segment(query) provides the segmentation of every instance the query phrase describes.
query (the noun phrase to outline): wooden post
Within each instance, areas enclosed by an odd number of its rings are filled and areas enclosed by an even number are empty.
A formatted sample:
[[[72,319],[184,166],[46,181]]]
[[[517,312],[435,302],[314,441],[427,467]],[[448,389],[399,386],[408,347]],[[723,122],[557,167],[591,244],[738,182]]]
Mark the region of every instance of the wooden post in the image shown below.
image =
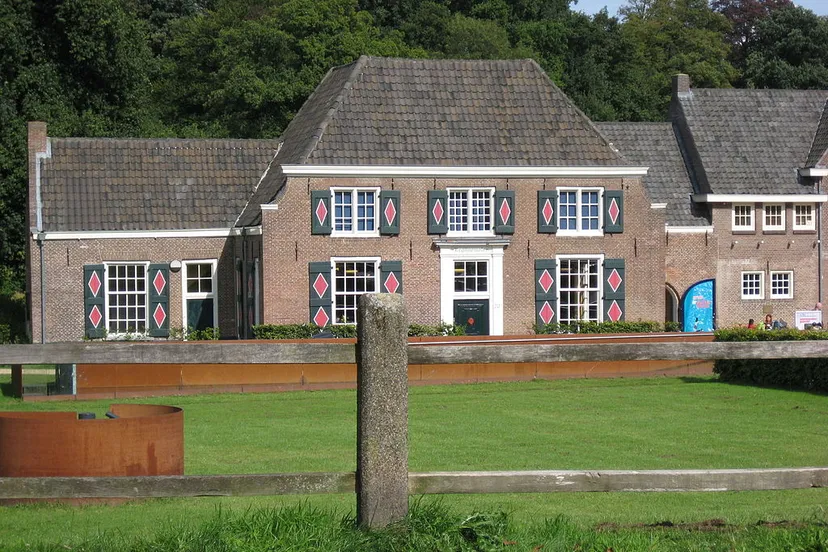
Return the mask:
[[[22,398],[23,394],[23,381],[22,364],[12,364],[11,367],[11,378],[12,396],[18,398]]]
[[[407,382],[407,317],[402,296],[395,294],[365,294],[359,300],[357,334],[357,462],[356,479],[357,501],[357,522],[361,527],[379,528],[405,518],[408,512]]]

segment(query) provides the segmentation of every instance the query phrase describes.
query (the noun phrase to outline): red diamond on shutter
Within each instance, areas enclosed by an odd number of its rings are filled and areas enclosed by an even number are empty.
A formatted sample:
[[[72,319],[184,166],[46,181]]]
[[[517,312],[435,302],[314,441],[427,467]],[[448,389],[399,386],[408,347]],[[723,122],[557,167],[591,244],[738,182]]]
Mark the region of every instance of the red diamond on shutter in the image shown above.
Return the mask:
[[[320,225],[324,225],[328,212],[328,210],[325,204],[325,201],[320,199],[318,203],[315,211],[318,221]]]
[[[544,270],[540,277],[538,281],[544,291],[544,293],[548,293],[550,288],[554,284],[554,280],[550,274],[548,270]]]
[[[97,271],[93,271],[90,277],[88,282],[88,286],[93,295],[93,296],[97,297],[100,290],[102,286],[101,281],[97,273]]]
[[[622,282],[622,278],[616,269],[613,269],[610,275],[607,279],[607,282],[611,287],[614,292],[616,293]]]
[[[384,283],[385,288],[388,293],[396,293],[396,291],[399,287],[399,281],[393,272],[390,272],[386,279]]]
[[[157,328],[161,328],[166,318],[166,314],[165,310],[161,304],[158,304],[155,309],[152,316]]]
[[[508,223],[511,212],[511,209],[506,198],[504,198],[499,209],[499,214],[501,218],[501,223],[505,225]]]
[[[550,224],[554,213],[550,199],[546,199],[542,209],[542,215],[544,219],[545,224]]]
[[[318,275],[314,282],[313,287],[319,298],[323,297],[329,286],[326,278],[322,274],[318,274]]]
[[[330,320],[329,316],[326,314],[324,307],[319,307],[318,311],[313,318],[313,322],[320,327],[325,327]]]
[[[613,302],[607,313],[611,321],[615,322],[619,320],[623,314],[621,309],[616,301]]]
[[[433,208],[432,212],[434,219],[435,223],[439,224],[442,220],[444,213],[444,209],[442,205],[442,200],[437,200]]]
[[[616,224],[620,213],[620,209],[618,205],[617,201],[614,197],[611,201],[608,211],[609,216],[612,223]]]
[[[94,305],[90,311],[89,318],[93,326],[97,329],[103,317],[97,305]]]
[[[550,323],[554,316],[554,311],[548,302],[544,302],[544,303],[539,312],[539,315],[542,321],[546,324]]]
[[[397,212],[393,202],[390,198],[386,204],[386,206],[384,210],[384,214],[388,225],[390,225],[394,222]]]
[[[153,280],[153,284],[155,291],[160,296],[164,289],[166,284],[166,280],[161,271],[160,270],[156,272],[156,275]]]

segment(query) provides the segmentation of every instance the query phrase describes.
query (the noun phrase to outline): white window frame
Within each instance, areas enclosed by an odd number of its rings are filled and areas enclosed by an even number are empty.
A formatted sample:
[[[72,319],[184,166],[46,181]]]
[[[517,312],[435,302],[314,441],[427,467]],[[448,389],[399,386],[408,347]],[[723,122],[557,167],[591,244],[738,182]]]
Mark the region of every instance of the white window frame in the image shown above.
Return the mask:
[[[813,231],[817,228],[815,224],[816,218],[816,211],[815,204],[811,203],[797,203],[793,205],[793,230],[806,231]],[[800,215],[797,212],[798,209],[804,207],[809,208],[810,212],[809,217],[810,221],[806,224],[799,224],[798,221]]]
[[[742,271],[740,278],[740,291],[741,299],[746,300],[763,300],[765,296],[764,289],[764,280],[765,273],[762,271]],[[750,275],[758,275],[759,290],[759,294],[746,294],[745,282],[746,283],[745,277]]]
[[[355,295],[359,296],[365,293],[380,293],[381,277],[380,278],[381,269],[381,257],[331,257],[330,262],[331,307],[331,325],[356,325],[356,319],[352,322],[344,321],[340,323],[337,319],[336,299],[338,295]],[[345,292],[337,293],[336,264],[342,262],[359,262],[374,263],[375,266],[374,281],[375,292],[365,292],[360,294]]]
[[[187,302],[188,299],[213,299],[213,327],[219,327],[218,320],[217,260],[218,259],[192,259],[192,260],[182,260],[181,276],[182,294],[182,320],[183,328],[186,332],[189,328]],[[200,265],[203,264],[211,264],[211,270],[212,292],[188,292],[187,287],[187,271],[189,265]]]
[[[600,236],[604,236],[604,189],[599,187],[562,187],[557,189],[557,193],[558,207],[556,216],[558,229],[557,236],[581,236],[585,237]],[[598,228],[585,230],[581,229],[582,222],[583,218],[582,213],[582,198],[584,193],[597,193],[598,195]],[[576,229],[562,229],[561,221],[563,209],[561,199],[561,193],[576,193]]]
[[[112,261],[110,262],[104,262],[104,280],[103,284],[104,296],[105,327],[107,332],[107,338],[116,339],[129,335],[146,335],[149,330],[150,306],[149,287],[151,284],[149,280],[149,261]],[[122,332],[110,329],[111,318],[109,309],[110,307],[109,274],[110,267],[121,266],[142,266],[144,269],[145,286],[144,290],[145,300],[145,312],[144,329],[139,331],[137,328],[133,331]]]
[[[794,295],[794,271],[779,270],[781,271],[770,271],[769,275],[770,297],[772,299],[792,299]],[[787,275],[788,280],[787,284],[788,292],[785,294],[774,293],[774,283],[773,278],[778,275]]]
[[[446,235],[450,237],[467,236],[495,236],[495,188],[489,187],[470,187],[468,188],[447,188],[446,218],[448,225],[448,230]],[[487,217],[489,222],[489,228],[484,230],[471,230],[467,229],[472,225],[472,203],[473,201],[472,194],[476,192],[488,194],[489,206]],[[466,193],[465,206],[466,230],[452,230],[452,224],[453,209],[452,204],[452,194],[458,194],[461,193]]]
[[[503,291],[504,287],[503,276],[504,250],[502,245],[482,246],[458,245],[444,245],[440,247],[440,294],[441,320],[447,324],[454,324],[454,299],[489,299],[489,335],[503,335]],[[488,261],[488,291],[474,294],[454,291],[455,261]]]
[[[756,208],[754,203],[739,203],[737,204],[733,204],[731,209],[732,215],[732,231],[755,231]],[[749,216],[749,224],[737,224],[738,217],[745,217]],[[750,210],[749,214],[737,213],[738,208],[747,208]]]
[[[380,237],[380,225],[379,206],[381,188],[377,187],[332,187],[330,190],[331,226],[331,237]],[[372,192],[374,195],[373,216],[374,230],[358,230],[358,197],[360,192]],[[351,231],[337,230],[336,203],[336,193],[351,193]]]
[[[572,322],[562,322],[561,313],[562,300],[561,299],[562,283],[561,272],[562,260],[597,260],[597,279],[598,283],[597,292],[597,323],[603,322],[603,302],[604,296],[603,291],[604,273],[604,260],[605,256],[601,254],[598,255],[590,254],[579,255],[575,254],[567,254],[565,255],[556,255],[556,275],[557,311],[555,320],[561,323],[574,323]],[[586,322],[590,320],[579,320],[582,322]]]
[[[763,205],[763,231],[784,231],[786,228],[786,208],[785,204],[773,203]],[[780,224],[770,224],[768,220],[769,213],[768,212],[769,208],[779,208],[781,213],[780,218]]]

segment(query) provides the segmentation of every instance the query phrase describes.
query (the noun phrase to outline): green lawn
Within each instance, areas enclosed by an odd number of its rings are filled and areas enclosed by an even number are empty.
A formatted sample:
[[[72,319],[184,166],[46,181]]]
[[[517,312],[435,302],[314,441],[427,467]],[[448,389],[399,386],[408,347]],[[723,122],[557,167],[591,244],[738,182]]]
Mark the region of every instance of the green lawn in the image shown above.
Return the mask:
[[[828,396],[723,384],[712,378],[583,380],[419,387],[410,388],[410,471],[477,470],[720,468],[828,466]],[[186,473],[194,474],[317,471],[349,471],[355,469],[355,391],[339,390],[294,393],[171,397],[138,401],[178,405],[185,410]],[[445,505],[459,512],[504,510],[520,527],[563,514],[583,528],[606,522],[620,524],[696,522],[715,518],[742,525],[765,521],[825,522],[828,488],[791,491],[711,493],[562,493],[543,495],[462,495],[441,497]],[[0,544],[46,539],[54,542],[106,532],[147,535],[167,523],[197,524],[211,517],[218,507],[240,513],[249,508],[302,503],[345,514],[354,509],[354,496],[336,496],[153,500],[113,507],[93,506],[81,508],[38,506],[0,508]],[[112,401],[27,403],[0,397],[0,410],[94,410],[101,417]],[[425,504],[439,499],[427,496]]]

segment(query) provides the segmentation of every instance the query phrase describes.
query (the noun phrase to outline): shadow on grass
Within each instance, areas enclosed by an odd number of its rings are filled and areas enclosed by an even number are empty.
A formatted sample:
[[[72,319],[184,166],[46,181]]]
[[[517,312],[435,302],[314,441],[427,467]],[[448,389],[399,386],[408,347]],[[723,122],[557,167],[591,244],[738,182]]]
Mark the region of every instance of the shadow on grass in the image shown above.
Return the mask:
[[[0,383],[0,396],[4,397],[13,398],[13,393],[12,384],[9,382]]]
[[[682,376],[677,379],[685,383],[700,384],[711,384],[724,383],[720,379],[716,377],[706,376]]]
[[[738,381],[728,381],[715,377],[682,376],[678,378],[684,383],[699,384],[718,384],[742,387],[751,387],[774,390],[807,393],[812,395],[821,396],[828,396],[828,392],[817,391],[791,387],[782,386],[766,385],[752,382]]]

